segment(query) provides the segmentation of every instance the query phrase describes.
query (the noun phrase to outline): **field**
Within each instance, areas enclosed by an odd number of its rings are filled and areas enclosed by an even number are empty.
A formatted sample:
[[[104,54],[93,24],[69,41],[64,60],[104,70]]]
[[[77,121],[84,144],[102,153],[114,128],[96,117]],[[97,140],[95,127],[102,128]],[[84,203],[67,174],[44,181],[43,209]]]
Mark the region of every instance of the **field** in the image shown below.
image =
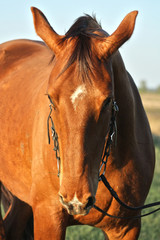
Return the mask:
[[[141,94],[142,99],[151,127],[154,139],[156,154],[156,165],[154,177],[152,184],[146,203],[148,203],[160,200],[160,94],[150,93],[145,93]],[[142,226],[141,233],[139,239],[140,240],[159,240],[160,238],[160,212],[153,214],[142,219]],[[67,230],[66,240],[104,240],[104,238],[102,232],[98,229],[86,226],[77,226],[75,227],[69,227]],[[145,213],[144,210],[143,213]]]

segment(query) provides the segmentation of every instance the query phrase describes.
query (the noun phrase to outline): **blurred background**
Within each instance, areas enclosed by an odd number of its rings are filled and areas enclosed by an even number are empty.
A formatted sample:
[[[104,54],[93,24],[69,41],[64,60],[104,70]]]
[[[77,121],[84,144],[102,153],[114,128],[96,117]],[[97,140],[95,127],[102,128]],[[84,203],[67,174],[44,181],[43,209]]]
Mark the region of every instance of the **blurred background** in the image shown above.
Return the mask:
[[[57,33],[63,35],[69,28],[77,18],[85,14],[96,14],[97,21],[101,22],[102,28],[110,34],[114,31],[128,12],[135,10],[139,11],[134,32],[130,40],[121,47],[120,51],[127,69],[130,73],[139,89],[151,126],[155,145],[157,163],[153,182],[147,202],[157,201],[160,200],[160,77],[159,73],[160,69],[160,0],[120,0],[122,1],[116,0],[111,1],[105,0],[84,0],[76,1],[70,0],[66,1],[40,0],[6,0],[4,1],[0,0],[0,43],[1,43],[15,39],[27,39],[40,40],[34,30],[33,22],[30,7],[33,6],[38,7],[46,16],[52,26]],[[147,217],[142,222],[142,228],[140,240],[156,240],[160,239],[160,213]],[[101,232],[96,229],[84,226],[85,227],[76,227],[68,228],[66,239],[69,240],[82,240],[96,239],[103,240],[104,238]]]

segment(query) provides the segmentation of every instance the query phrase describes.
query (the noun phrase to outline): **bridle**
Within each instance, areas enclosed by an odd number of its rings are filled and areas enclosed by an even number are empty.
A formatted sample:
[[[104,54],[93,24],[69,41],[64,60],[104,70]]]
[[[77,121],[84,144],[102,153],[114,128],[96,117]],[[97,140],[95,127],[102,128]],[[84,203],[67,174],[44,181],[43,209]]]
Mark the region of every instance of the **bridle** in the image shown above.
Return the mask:
[[[52,117],[51,118],[52,109],[55,109],[54,103],[53,103],[51,98],[48,94],[48,97],[50,101],[49,107],[50,109],[49,115],[47,121],[48,137],[48,142],[50,145],[50,136],[49,125],[49,121],[51,121],[51,127],[52,139],[54,144],[54,148],[52,149],[55,151],[57,162],[58,176],[59,178],[60,172],[60,155],[59,148],[58,135],[55,129],[54,123]]]
[[[101,159],[101,163],[99,171],[99,181],[101,181],[102,180],[100,174],[103,167],[104,169],[102,174],[103,176],[105,175],[106,167],[109,155],[110,155],[111,147],[112,144],[115,137],[115,144],[117,141],[117,129],[116,120],[116,116],[119,110],[118,106],[115,100],[112,99],[111,102],[112,100],[112,110],[111,119],[110,121],[109,130],[107,134],[107,139],[104,149],[103,154]]]
[[[102,181],[103,183],[109,191],[113,198],[123,207],[129,210],[138,211],[149,208],[153,207],[158,206],[160,205],[160,201],[149,204],[143,205],[144,206],[133,207],[129,206],[120,200],[120,199],[107,180],[105,176],[106,167],[109,156],[110,156],[111,148],[113,141],[117,142],[117,134],[116,117],[119,110],[118,106],[115,100],[111,98],[112,104],[112,111],[110,123],[109,128],[109,130],[107,134],[107,139],[102,156],[101,163],[99,171],[99,181]],[[50,145],[50,136],[49,123],[51,120],[51,128],[52,138],[54,145],[53,151],[54,150],[56,154],[58,173],[58,178],[60,174],[60,155],[59,148],[58,135],[55,129],[54,123],[52,117],[51,118],[52,109],[55,109],[54,103],[53,103],[51,98],[48,94],[48,97],[50,102],[49,106],[50,110],[49,115],[47,121],[48,137],[48,141]],[[160,210],[160,208],[157,208],[157,209],[145,214],[141,215],[124,217],[111,215],[101,209],[97,206],[93,204],[93,207],[104,215],[112,218],[119,219],[136,219],[144,217],[154,213]],[[102,168],[103,170],[102,174],[101,175]]]

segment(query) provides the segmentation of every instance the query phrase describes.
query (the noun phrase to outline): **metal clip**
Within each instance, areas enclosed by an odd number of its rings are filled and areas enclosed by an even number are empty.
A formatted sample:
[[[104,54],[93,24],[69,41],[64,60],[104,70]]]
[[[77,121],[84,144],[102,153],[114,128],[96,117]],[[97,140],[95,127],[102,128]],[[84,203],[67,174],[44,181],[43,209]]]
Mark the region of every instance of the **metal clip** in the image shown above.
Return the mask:
[[[113,108],[115,112],[118,112],[119,110],[118,106],[116,102],[117,101],[113,101]]]
[[[57,175],[59,178],[60,174],[60,158],[57,158],[57,165],[58,173]]]
[[[115,134],[115,132],[113,132],[111,136],[111,140],[113,143],[113,138]]]
[[[49,125],[50,121],[51,121],[51,134],[54,145],[53,151],[54,150],[56,154],[57,163],[58,173],[58,178],[60,174],[60,160],[59,145],[57,132],[56,132],[53,120],[51,116],[52,110],[52,108],[55,109],[55,107],[49,95],[48,96],[48,97],[50,101],[49,107],[50,109],[49,115],[47,121],[48,137],[48,142],[50,145],[50,132],[49,127],[50,123]]]

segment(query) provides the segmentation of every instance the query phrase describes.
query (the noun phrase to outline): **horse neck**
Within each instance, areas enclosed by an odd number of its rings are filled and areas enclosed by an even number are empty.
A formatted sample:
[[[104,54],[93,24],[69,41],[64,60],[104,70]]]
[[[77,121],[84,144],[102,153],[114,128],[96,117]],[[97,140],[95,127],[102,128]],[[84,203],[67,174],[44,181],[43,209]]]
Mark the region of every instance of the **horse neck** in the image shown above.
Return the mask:
[[[133,102],[133,92],[131,84],[131,78],[127,71],[126,70],[124,63],[119,52],[117,52],[114,56],[112,60],[112,64],[114,79],[114,89],[115,99],[117,102],[118,103],[123,105],[128,105],[128,100],[129,102],[129,104],[132,108]]]

